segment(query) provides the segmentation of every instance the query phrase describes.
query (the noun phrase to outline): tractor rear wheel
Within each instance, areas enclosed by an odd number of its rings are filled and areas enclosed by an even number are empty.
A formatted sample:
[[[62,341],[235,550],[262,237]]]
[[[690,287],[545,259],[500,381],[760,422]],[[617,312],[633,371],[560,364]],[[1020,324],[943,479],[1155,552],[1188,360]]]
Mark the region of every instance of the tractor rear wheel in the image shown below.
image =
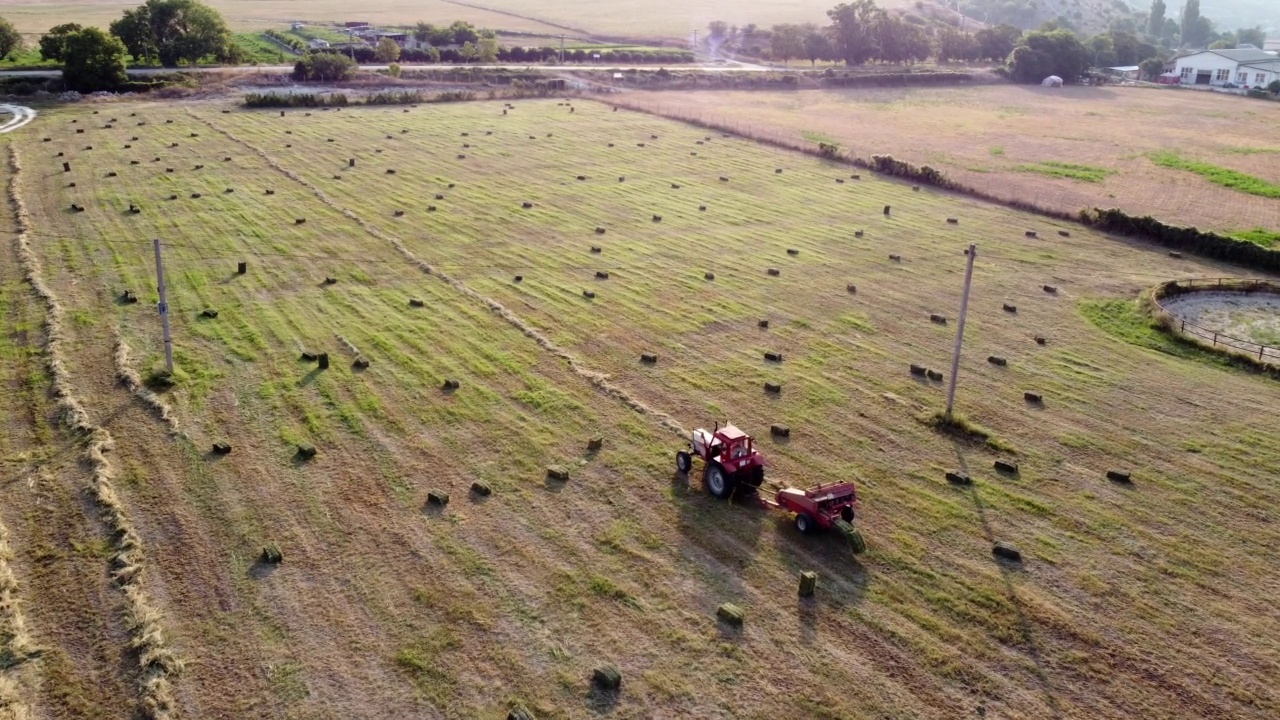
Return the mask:
[[[814,520],[806,513],[800,512],[802,513],[797,513],[795,520],[796,526],[800,533],[804,534],[808,534],[814,529]]]
[[[757,465],[751,468],[748,482],[754,487],[758,488],[763,484],[765,474],[763,465]]]
[[[724,467],[717,462],[711,462],[707,467],[704,482],[709,493],[720,499],[726,499],[731,496],[735,488],[736,482],[732,476],[725,472]]]
[[[677,470],[682,474],[686,474],[691,470],[692,462],[690,454],[684,451],[678,451],[676,457]]]

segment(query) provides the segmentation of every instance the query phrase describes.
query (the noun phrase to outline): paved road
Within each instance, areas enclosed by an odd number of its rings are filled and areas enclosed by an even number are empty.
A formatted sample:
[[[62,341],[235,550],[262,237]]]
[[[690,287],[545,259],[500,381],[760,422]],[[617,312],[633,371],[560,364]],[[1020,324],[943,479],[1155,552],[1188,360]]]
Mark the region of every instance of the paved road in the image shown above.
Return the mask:
[[[523,71],[566,72],[593,70],[655,70],[655,65],[639,66],[579,65],[559,66],[537,65],[509,65],[402,65],[405,70],[427,69],[432,70],[475,69]],[[181,72],[216,72],[276,74],[293,72],[293,65],[274,65],[270,66],[242,66],[182,68]],[[761,72],[774,71],[779,69],[761,65],[731,62],[722,65],[672,66],[676,70],[708,72]],[[0,77],[56,78],[61,76],[60,69],[44,70],[16,70],[0,71]],[[140,68],[127,71],[132,76],[149,76],[172,73],[175,69],[153,68]],[[366,71],[386,71],[390,66],[385,65],[360,65],[360,69]]]

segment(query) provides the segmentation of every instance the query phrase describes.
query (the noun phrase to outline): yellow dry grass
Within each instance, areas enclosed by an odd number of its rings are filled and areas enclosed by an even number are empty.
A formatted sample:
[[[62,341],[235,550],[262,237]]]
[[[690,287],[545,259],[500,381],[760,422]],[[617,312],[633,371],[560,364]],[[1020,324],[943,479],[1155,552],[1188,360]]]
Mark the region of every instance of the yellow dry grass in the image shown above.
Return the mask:
[[[1158,166],[1148,157],[1151,152],[1173,150],[1187,157],[1280,183],[1275,159],[1280,156],[1280,104],[1200,91],[1121,87],[1048,88],[1011,85],[985,85],[972,87],[805,91],[786,93],[732,92],[645,93],[627,99],[669,115],[724,123],[783,142],[813,145],[825,139],[860,157],[882,154],[938,168],[952,178],[993,195],[1069,212],[1088,206],[1119,207],[1134,215],[1150,214],[1167,222],[1217,230],[1280,229],[1280,200],[1250,195],[1215,185],[1196,175]],[[1088,172],[1064,173],[1045,162],[1080,166]],[[1061,176],[1068,174],[1098,179],[1095,183]]]
[[[141,586],[163,614],[166,643],[187,667],[172,689],[180,716],[501,718],[516,700],[543,717],[964,717],[979,710],[996,717],[1270,717],[1277,711],[1279,613],[1270,599],[1280,390],[1274,383],[1159,344],[1132,314],[1138,291],[1166,278],[1242,272],[956,196],[892,183],[839,166],[597,103],[520,102],[504,117],[498,102],[303,113],[220,111],[218,104],[105,104],[51,112],[18,137],[29,242],[63,311],[65,371],[90,421],[110,429],[118,499],[147,551]],[[801,537],[782,513],[715,501],[673,469],[674,432],[727,419],[759,436],[778,484],[856,479],[868,552],[856,560],[835,536]],[[908,375],[909,362],[945,368],[954,336],[928,314],[955,315],[967,244],[980,245],[958,404],[995,442],[979,446],[941,435],[920,420],[942,404],[943,388]],[[126,367],[143,376],[160,361],[150,238],[164,238],[180,383],[162,397],[182,434],[117,376]],[[84,590],[60,555],[42,567],[43,530],[5,514],[25,609]],[[46,677],[67,677],[77,617],[121,625],[123,602],[30,617]],[[119,708],[120,667],[101,662],[69,698],[46,681],[32,700],[45,716],[77,716],[78,701]],[[617,697],[588,691],[591,669],[615,663],[625,676]],[[746,611],[741,632],[718,626],[714,609],[727,601]],[[991,559],[993,541],[1017,544],[1026,562],[1011,568]],[[820,573],[815,601],[796,598],[799,571]],[[967,469],[975,485],[955,489],[942,478],[946,468]],[[21,403],[5,402],[6,425],[29,428]],[[1134,471],[1133,487],[1112,485],[1103,476],[1111,468]],[[302,351],[330,353],[329,371],[298,360]],[[283,564],[258,562],[264,544],[282,548]],[[1018,476],[993,473],[995,458],[1017,460]],[[792,427],[787,443],[767,438],[770,422]],[[545,479],[547,465],[569,467],[567,484]],[[445,510],[425,503],[431,489],[451,493]],[[487,500],[467,495],[474,479],[495,488]],[[142,699],[132,670],[123,674],[133,703]],[[115,301],[126,287],[143,297],[137,306]],[[310,462],[294,456],[299,443],[319,448]],[[763,394],[761,382],[782,382],[781,396]],[[1044,405],[1026,405],[1023,391],[1042,392]]]

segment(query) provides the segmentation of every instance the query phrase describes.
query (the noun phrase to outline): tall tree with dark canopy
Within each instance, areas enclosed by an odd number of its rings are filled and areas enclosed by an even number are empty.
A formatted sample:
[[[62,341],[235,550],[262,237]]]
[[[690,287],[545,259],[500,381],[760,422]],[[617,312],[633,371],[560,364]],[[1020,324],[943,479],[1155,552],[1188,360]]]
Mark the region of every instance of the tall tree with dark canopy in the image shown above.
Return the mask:
[[[1165,20],[1167,7],[1164,0],[1153,0],[1148,18],[1147,34],[1158,41],[1163,35],[1165,27]]]
[[[68,88],[80,92],[91,92],[117,89],[127,81],[125,66],[126,49],[122,41],[98,28],[89,27],[65,35],[63,47],[63,78]]]
[[[60,61],[64,59],[65,48],[67,37],[83,29],[81,25],[74,23],[65,23],[52,28],[39,40],[39,45],[41,57],[46,60]]]
[[[1037,83],[1051,75],[1060,76],[1066,83],[1072,83],[1088,69],[1091,53],[1073,32],[1066,30],[1036,31],[1028,33],[1010,55],[1008,63],[1011,75],[1016,82]]]
[[[215,10],[195,0],[148,0],[146,4],[125,12],[122,18],[110,24],[111,33],[121,39],[132,56],[139,61],[157,60],[166,67],[173,67],[182,62],[195,63],[207,57],[223,60],[234,54],[231,34],[222,16]]]
[[[873,0],[853,0],[853,2],[839,4],[827,13],[832,22],[832,30],[836,54],[849,65],[860,65],[879,56],[879,48],[876,35],[877,25],[884,11],[876,6]]]
[[[13,52],[21,48],[23,44],[21,36],[11,22],[4,18],[0,18],[0,58],[6,58]]]

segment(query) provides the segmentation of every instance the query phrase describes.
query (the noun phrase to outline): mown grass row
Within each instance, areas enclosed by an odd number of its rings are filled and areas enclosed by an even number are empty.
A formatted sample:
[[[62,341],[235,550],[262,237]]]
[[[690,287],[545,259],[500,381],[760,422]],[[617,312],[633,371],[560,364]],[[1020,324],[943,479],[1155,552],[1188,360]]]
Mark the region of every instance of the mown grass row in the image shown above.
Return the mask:
[[[1280,198],[1280,185],[1255,176],[1208,163],[1189,159],[1170,151],[1150,153],[1151,160],[1158,166],[1191,172],[1196,174],[1215,184],[1241,192],[1265,198]]]

